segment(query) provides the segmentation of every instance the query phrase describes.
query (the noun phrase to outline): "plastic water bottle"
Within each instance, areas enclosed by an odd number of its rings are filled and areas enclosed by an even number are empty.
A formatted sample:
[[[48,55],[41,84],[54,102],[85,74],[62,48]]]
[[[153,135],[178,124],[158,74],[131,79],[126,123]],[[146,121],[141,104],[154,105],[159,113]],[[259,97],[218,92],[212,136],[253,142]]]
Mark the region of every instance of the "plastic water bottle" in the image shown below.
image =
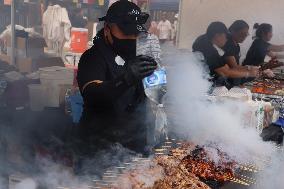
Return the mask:
[[[155,126],[154,140],[156,144],[157,144],[164,139],[167,138],[167,117],[163,103],[163,98],[166,93],[166,83],[167,85],[166,70],[163,68],[159,68],[150,76],[145,78],[143,81],[144,88],[146,96],[153,102],[155,103],[155,106],[154,111],[156,115]]]
[[[162,102],[163,97],[166,93],[166,87],[167,81],[166,72],[165,68],[161,68],[158,68],[151,76],[144,78],[143,83],[146,96],[152,101],[158,105],[163,103]]]
[[[158,144],[163,138],[167,138],[167,116],[165,112],[165,109],[163,105],[163,98],[167,91],[166,85],[167,85],[166,69],[162,67],[159,65],[160,61],[161,60],[156,59],[158,63],[158,68],[156,69],[152,75],[143,79],[144,90],[146,95],[154,104],[153,108],[153,112],[155,112],[156,116],[155,124],[154,139],[154,143]],[[155,50],[151,46],[148,46],[148,39],[147,35],[144,35],[139,37],[137,45],[137,51],[136,55],[138,56],[141,55],[145,55],[151,57],[155,59]],[[149,48],[145,48],[145,47],[149,47]]]

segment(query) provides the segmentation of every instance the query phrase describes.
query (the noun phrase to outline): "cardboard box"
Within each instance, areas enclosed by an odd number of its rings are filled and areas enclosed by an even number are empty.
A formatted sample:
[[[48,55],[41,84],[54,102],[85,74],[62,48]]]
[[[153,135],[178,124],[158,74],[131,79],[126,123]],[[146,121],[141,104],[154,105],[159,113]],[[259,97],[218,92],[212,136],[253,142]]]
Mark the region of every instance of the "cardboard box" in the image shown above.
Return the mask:
[[[32,73],[30,72],[36,71],[36,63],[32,60],[34,59],[28,58],[23,58],[19,59],[16,59],[16,66],[17,68],[20,73]]]
[[[43,58],[36,59],[37,63],[37,69],[44,67],[58,66],[65,67],[64,63],[61,57],[41,57]]]
[[[33,59],[31,58],[17,59],[17,67],[19,71],[19,72],[24,73],[29,73],[37,71],[39,68],[46,67],[56,66],[60,66],[64,67],[64,63],[60,57],[40,57],[42,58]]]
[[[60,57],[56,57],[42,56],[44,57],[36,58],[16,58],[16,67],[20,73],[29,73],[37,71],[40,68],[45,67],[56,66],[60,66],[64,67],[64,63],[62,59]],[[0,55],[0,58],[1,60],[10,64],[10,56],[4,55]]]
[[[40,57],[44,55],[44,49],[42,48],[32,48],[28,49],[15,49],[16,57],[21,58],[26,58],[30,57],[32,58],[36,58]],[[7,55],[10,56],[11,56],[11,47],[7,47]]]
[[[16,40],[15,44],[16,50],[16,55],[21,58],[23,57],[26,58],[30,57],[32,58],[36,58],[44,55],[44,48],[48,46],[47,45],[44,39],[45,38],[25,38],[17,37]],[[7,37],[7,53],[10,57],[11,53],[11,37]]]
[[[9,64],[11,63],[10,56],[4,55],[5,54],[0,54],[0,59],[4,62],[5,62]]]
[[[17,37],[15,42],[16,48],[20,49],[33,48],[42,48],[47,47],[47,45],[44,38],[40,37],[30,38],[32,37],[27,38]],[[11,47],[11,37],[9,37],[11,36],[7,37],[7,47]]]
[[[28,73],[32,72],[35,68],[33,68],[33,60],[30,58],[16,58],[15,63],[16,64],[15,67],[20,71],[18,72],[24,73]],[[9,64],[11,64],[11,61],[10,56],[6,55],[0,55],[0,59],[5,62]]]

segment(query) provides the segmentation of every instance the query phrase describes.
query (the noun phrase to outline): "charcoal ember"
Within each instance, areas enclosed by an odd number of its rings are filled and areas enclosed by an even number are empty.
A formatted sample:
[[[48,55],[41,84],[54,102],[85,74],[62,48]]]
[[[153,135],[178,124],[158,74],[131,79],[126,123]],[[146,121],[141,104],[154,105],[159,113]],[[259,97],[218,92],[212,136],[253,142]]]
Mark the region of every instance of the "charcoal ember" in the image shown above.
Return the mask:
[[[155,181],[156,181],[162,178],[163,174],[163,168],[156,164],[156,162],[151,162],[143,164],[145,163],[138,164],[131,169],[128,170],[118,176],[115,183],[116,187],[111,188],[114,189],[124,189],[128,188],[135,189],[147,189],[152,186],[154,185]]]
[[[140,189],[188,189],[186,188],[195,189],[219,189],[226,181],[230,181],[230,179],[235,177],[235,171],[237,168],[237,163],[231,160],[229,156],[216,148],[214,148],[214,152],[216,152],[217,159],[212,160],[211,154],[209,152],[212,148],[196,146],[191,143],[180,143],[178,148],[170,149],[167,155],[161,155],[157,156],[151,160],[150,166],[136,167],[134,169],[128,170],[118,177],[117,186],[111,189],[123,189],[127,188]]]
[[[215,162],[211,160],[208,154],[204,148],[197,146],[193,151],[182,160],[182,164],[187,168],[187,170],[203,180],[208,181],[215,181],[218,183],[222,184],[227,181],[234,177],[234,171],[236,168],[236,162],[232,161],[227,155],[219,150],[216,151],[218,151],[219,161]]]
[[[201,179],[201,181],[205,183],[207,185],[212,189],[220,189],[223,185],[224,187],[224,184],[214,180],[205,180]]]
[[[197,177],[186,169],[179,159],[173,156],[163,156],[156,158],[156,160],[161,167],[163,167],[165,173],[164,178],[160,180],[155,183],[152,189],[173,189],[171,188],[180,189],[188,188],[195,189],[209,189],[210,187],[205,184]]]

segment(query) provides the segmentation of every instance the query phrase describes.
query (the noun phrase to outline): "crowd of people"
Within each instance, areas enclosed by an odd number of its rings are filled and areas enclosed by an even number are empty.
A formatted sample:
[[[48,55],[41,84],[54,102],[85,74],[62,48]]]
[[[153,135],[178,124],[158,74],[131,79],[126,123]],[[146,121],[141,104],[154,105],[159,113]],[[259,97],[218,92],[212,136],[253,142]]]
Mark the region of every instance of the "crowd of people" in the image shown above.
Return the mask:
[[[88,19],[86,15],[85,10],[81,8],[65,8],[64,4],[57,0],[49,0],[47,5],[47,9],[43,13],[43,32],[49,48],[50,50],[54,50],[60,55],[62,55],[62,51],[65,44],[67,42],[70,40],[70,32],[71,28],[86,28],[88,23]],[[174,22],[172,24],[167,18],[168,16],[166,12],[163,12],[160,21],[153,21],[155,20],[148,21],[149,23],[147,30],[153,40],[156,36],[159,40],[159,44],[163,44],[167,42],[167,41],[171,41],[175,44],[177,32],[178,20],[178,14],[176,14],[174,18]],[[114,4],[117,0],[109,2],[109,6],[110,5]],[[98,30],[101,28],[96,28],[94,29]]]
[[[159,39],[161,44],[163,44],[168,41],[172,41],[171,40],[175,43],[177,33],[178,21],[178,14],[175,15],[174,19],[174,23],[171,23],[167,18],[167,13],[163,11],[161,19],[159,22],[153,21],[152,20],[151,25],[149,29],[149,33],[156,35]]]
[[[255,36],[252,36],[254,40],[242,64],[240,61],[240,43],[243,43],[249,35],[249,25],[243,20],[237,20],[228,29],[224,23],[220,22],[214,22],[209,25],[205,34],[197,38],[193,44],[192,48],[194,52],[199,52],[203,54],[206,63],[209,69],[210,74],[212,78],[211,78],[215,86],[226,86],[227,88],[231,88],[252,80],[264,74],[271,75],[271,70],[263,70],[262,67],[265,63],[265,57],[268,56],[273,59],[282,59],[283,55],[277,53],[284,51],[284,45],[276,45],[269,43],[273,35],[272,25],[265,23],[258,25],[256,23],[254,27],[255,31]]]

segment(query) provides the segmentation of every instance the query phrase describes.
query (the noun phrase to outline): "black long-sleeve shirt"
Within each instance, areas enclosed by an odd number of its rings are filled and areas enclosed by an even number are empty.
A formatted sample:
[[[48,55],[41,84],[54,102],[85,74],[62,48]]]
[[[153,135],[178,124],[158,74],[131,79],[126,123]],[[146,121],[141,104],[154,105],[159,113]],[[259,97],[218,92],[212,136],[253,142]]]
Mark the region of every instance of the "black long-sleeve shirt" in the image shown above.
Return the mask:
[[[250,48],[247,53],[246,57],[243,63],[243,65],[246,65],[259,66],[263,64],[266,56],[269,51],[269,48],[271,44],[261,39],[258,38],[254,40]]]
[[[241,55],[240,50],[240,45],[234,41],[231,35],[228,35],[227,38],[228,39],[225,45],[222,49],[224,50],[225,54],[223,56],[226,61],[227,56],[228,57],[234,57],[238,66],[240,63],[240,59]],[[238,78],[230,78],[229,77],[228,82],[230,85],[230,87],[238,86],[242,83],[242,79]]]
[[[125,66],[119,66],[115,61],[116,55],[110,46],[105,41],[103,35],[103,31],[100,31],[94,41],[93,47],[85,52],[81,57],[78,68],[77,80],[84,102],[84,108],[81,120],[81,124],[83,127],[92,128],[103,137],[108,135],[108,137],[117,142],[124,143],[121,138],[133,138],[133,141],[140,141],[138,146],[145,144],[146,138],[145,132],[147,123],[151,120],[147,118],[148,112],[147,113],[146,98],[143,86],[142,81],[130,87],[124,79],[124,74],[127,72]],[[143,138],[144,142],[142,142],[137,138]],[[119,136],[113,133],[120,133]]]

